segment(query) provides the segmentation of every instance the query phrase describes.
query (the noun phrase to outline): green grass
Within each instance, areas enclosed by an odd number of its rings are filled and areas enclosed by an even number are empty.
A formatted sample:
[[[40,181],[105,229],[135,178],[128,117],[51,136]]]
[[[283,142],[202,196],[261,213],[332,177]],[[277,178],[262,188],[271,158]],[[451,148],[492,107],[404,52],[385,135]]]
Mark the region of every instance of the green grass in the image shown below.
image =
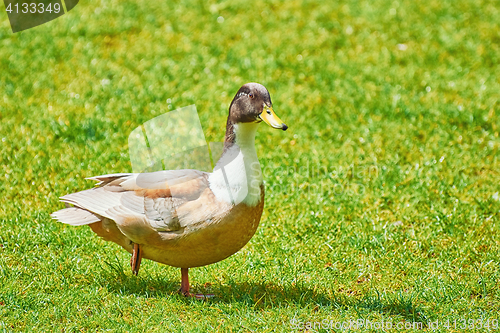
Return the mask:
[[[176,331],[295,331],[290,320],[305,322],[364,320],[400,323],[422,322],[429,331],[429,321],[482,320],[499,319],[500,306],[500,138],[500,5],[496,0],[434,1],[287,1],[232,1],[126,1],[82,2],[65,16],[36,28],[12,35],[5,10],[0,13],[0,194],[0,331],[106,331],[153,332]],[[196,103],[208,141],[221,141],[229,103],[242,83],[262,82],[270,91],[276,113],[291,127],[286,133],[261,126],[256,142],[267,186],[265,211],[258,232],[243,250],[223,262],[190,271],[193,291],[217,294],[217,298],[204,302],[179,296],[180,270],[144,260],[138,278],[130,275],[129,254],[114,244],[99,239],[86,227],[75,228],[54,222],[48,214],[63,207],[57,197],[93,186],[83,178],[106,173],[131,171],[127,142],[128,134],[140,124],[170,110]]]

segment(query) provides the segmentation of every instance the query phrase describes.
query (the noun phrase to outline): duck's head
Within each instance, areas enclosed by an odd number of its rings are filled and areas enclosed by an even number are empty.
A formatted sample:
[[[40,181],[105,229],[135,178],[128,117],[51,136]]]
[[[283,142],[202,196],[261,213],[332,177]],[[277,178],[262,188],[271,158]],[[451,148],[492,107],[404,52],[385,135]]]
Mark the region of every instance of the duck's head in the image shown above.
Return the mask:
[[[228,125],[240,123],[259,123],[263,121],[272,127],[278,129],[287,130],[288,126],[282,122],[280,118],[274,113],[270,96],[268,90],[263,85],[256,83],[247,83],[240,88],[236,94],[229,108]]]

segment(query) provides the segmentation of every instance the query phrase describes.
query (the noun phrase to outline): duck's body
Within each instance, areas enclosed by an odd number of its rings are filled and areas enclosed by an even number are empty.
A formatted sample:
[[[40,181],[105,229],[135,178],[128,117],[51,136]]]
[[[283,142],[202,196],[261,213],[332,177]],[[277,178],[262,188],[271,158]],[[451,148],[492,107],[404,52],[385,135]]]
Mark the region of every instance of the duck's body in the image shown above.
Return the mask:
[[[195,170],[176,170],[137,174],[114,174],[89,178],[100,182],[98,187],[64,196],[60,200],[75,206],[53,213],[53,217],[64,223],[75,225],[89,225],[95,233],[107,240],[115,242],[133,255],[131,265],[136,275],[142,257],[182,269],[182,292],[188,295],[189,287],[186,269],[216,263],[239,251],[253,236],[259,224],[264,205],[264,189],[262,175],[254,144],[258,123],[262,119],[274,127],[286,130],[286,126],[274,114],[268,92],[262,85],[248,84],[242,87],[231,104],[226,130],[225,149],[212,174]]]
[[[142,246],[142,257],[175,267],[187,268],[207,265],[224,259],[238,251],[249,241],[256,231],[263,210],[264,198],[264,190],[260,167],[256,154],[253,140],[249,140],[241,147],[236,142],[225,151],[214,172],[208,173],[195,170],[176,170],[137,174],[119,174],[98,176],[89,178],[100,182],[98,187],[64,196],[60,200],[78,207],[65,209],[52,214],[61,221],[70,224],[77,224],[84,217],[93,231],[106,240],[113,241],[132,253],[134,243]],[[238,134],[237,138],[256,135],[253,128]],[[258,124],[245,124],[241,127],[254,127]]]
[[[73,224],[71,218],[65,215],[71,214],[80,221],[84,214],[88,216],[89,225],[95,233],[107,240],[115,242],[132,254],[134,249],[134,244],[140,244],[142,249],[142,257],[175,267],[186,268],[202,266],[220,261],[235,253],[245,245],[254,234],[259,224],[264,204],[264,192],[262,187],[261,198],[255,207],[242,202],[234,206],[218,199],[208,186],[207,173],[192,181],[201,183],[201,192],[197,199],[190,201],[179,200],[171,197],[163,197],[168,190],[137,191],[117,184],[131,183],[135,186],[135,174],[117,175],[95,177],[95,180],[110,178],[110,183],[104,182],[97,188],[68,195],[60,199],[65,202],[72,204],[79,208],[68,208],[55,213],[54,216],[62,222]],[[171,225],[159,219],[151,219],[146,215],[161,214],[154,206],[173,206],[178,205],[175,209],[176,221]],[[158,173],[150,173],[151,177],[162,176]],[[152,207],[150,211],[145,211],[144,206]],[[114,192],[117,185],[122,192]],[[144,201],[143,206],[139,200]]]

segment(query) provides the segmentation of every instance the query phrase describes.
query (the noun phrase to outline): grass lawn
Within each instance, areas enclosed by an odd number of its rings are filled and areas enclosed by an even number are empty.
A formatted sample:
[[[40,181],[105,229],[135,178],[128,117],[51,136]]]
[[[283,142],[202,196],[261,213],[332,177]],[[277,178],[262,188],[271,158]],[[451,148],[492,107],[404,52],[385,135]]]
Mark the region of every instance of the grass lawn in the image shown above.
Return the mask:
[[[67,14],[44,25],[12,35],[4,6],[0,10],[0,331],[114,331],[118,332],[213,331],[329,331],[329,326],[361,320],[374,329],[382,322],[405,327],[421,322],[423,328],[455,331],[487,325],[500,328],[500,125],[500,4],[497,0],[431,1],[390,0],[330,1],[113,1],[83,1]],[[290,126],[286,133],[261,125],[256,142],[267,188],[264,215],[256,235],[245,248],[225,261],[189,271],[194,292],[216,294],[215,298],[204,302],[177,295],[181,270],[144,260],[138,278],[130,274],[129,254],[116,245],[97,238],[88,227],[72,227],[52,221],[48,214],[63,207],[57,197],[93,186],[84,177],[131,170],[127,139],[131,131],[146,121],[171,110],[196,103],[207,140],[223,141],[228,105],[239,87],[246,82],[260,82],[269,89],[276,113]]]

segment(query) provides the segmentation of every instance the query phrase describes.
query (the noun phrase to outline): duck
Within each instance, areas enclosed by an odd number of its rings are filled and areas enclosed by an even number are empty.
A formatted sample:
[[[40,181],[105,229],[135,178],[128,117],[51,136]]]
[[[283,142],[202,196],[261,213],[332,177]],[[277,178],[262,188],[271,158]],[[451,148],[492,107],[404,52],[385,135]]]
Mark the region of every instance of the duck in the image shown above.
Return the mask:
[[[117,173],[86,178],[98,182],[95,187],[59,197],[66,207],[51,214],[52,218],[62,223],[74,226],[88,225],[94,233],[105,240],[116,243],[131,254],[130,264],[133,276],[138,274],[142,258],[181,269],[181,285],[179,291],[182,295],[191,296],[188,269],[215,263],[225,259],[242,249],[255,234],[263,213],[265,193],[262,171],[255,148],[255,137],[259,123],[264,122],[273,128],[285,131],[289,127],[275,114],[268,89],[258,83],[246,83],[238,90],[229,107],[222,155],[211,172],[189,169],[167,170],[139,173]]]

